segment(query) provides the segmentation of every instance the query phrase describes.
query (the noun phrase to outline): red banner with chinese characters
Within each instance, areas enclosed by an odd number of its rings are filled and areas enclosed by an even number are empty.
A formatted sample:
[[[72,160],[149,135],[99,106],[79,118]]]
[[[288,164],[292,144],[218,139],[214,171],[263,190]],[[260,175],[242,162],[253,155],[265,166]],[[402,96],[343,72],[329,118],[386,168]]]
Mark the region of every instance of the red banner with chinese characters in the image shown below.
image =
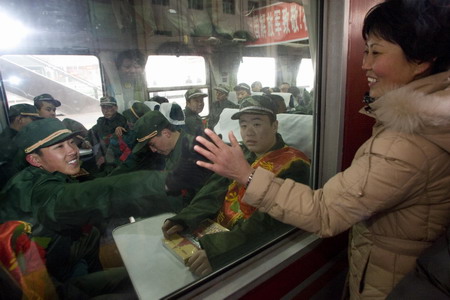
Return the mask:
[[[256,46],[273,44],[277,44],[308,39],[308,32],[306,22],[304,7],[296,3],[285,3],[282,2],[260,8],[254,10],[248,18],[248,23],[251,33],[257,40],[246,44],[248,46]]]

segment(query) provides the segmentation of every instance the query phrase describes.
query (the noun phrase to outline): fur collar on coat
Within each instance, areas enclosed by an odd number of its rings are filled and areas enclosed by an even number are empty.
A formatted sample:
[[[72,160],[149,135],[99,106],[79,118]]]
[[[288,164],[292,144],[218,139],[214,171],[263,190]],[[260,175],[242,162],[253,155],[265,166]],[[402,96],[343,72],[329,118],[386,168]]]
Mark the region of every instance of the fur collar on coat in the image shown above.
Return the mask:
[[[386,128],[397,131],[410,134],[419,134],[430,140],[450,152],[450,70],[414,81],[407,85],[387,93],[370,105],[372,110],[371,112],[382,125]]]

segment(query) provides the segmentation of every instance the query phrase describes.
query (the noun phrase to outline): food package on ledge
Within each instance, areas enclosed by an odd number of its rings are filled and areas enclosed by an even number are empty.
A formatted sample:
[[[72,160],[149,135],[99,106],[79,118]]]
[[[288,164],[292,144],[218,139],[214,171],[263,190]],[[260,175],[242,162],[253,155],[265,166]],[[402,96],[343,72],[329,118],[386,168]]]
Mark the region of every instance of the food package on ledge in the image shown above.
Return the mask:
[[[210,219],[207,219],[200,224],[193,232],[189,233],[176,233],[172,235],[170,239],[163,238],[163,245],[172,253],[182,262],[186,264],[190,257],[197,251],[201,249],[199,239],[200,238],[205,235],[210,234],[227,231],[230,231],[218,223]]]

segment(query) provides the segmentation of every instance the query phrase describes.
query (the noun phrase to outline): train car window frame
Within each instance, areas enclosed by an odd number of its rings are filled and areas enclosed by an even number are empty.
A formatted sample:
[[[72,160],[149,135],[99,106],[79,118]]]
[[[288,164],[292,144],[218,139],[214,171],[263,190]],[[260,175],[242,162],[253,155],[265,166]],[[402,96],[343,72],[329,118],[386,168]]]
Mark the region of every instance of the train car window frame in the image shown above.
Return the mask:
[[[302,58],[310,58],[317,78],[319,51],[318,47],[319,31],[315,18],[319,14],[313,1],[301,0],[285,2],[269,1],[233,1],[233,13],[226,12],[223,5],[221,10],[219,2],[204,2],[204,0],[177,1],[155,0],[149,3],[144,1],[131,1],[95,0],[81,1],[69,0],[54,9],[49,9],[53,2],[48,0],[43,4],[36,4],[33,18],[28,18],[30,4],[23,4],[23,10],[19,16],[36,30],[29,39],[8,50],[0,49],[0,54],[93,55],[99,60],[102,85],[96,97],[95,106],[99,117],[101,114],[97,99],[101,96],[113,96],[117,98],[121,112],[135,101],[146,101],[157,95],[167,97],[184,108],[184,94],[188,88],[198,88],[209,96],[205,100],[205,108],[201,115],[206,118],[209,113],[208,105],[217,100],[214,88],[220,85],[228,86],[231,90],[238,83],[237,74],[240,63],[247,57],[265,57],[275,60],[275,82],[266,83],[274,88],[286,80],[295,85]],[[198,82],[155,86],[148,84],[149,80],[139,87],[142,95],[138,95],[130,82],[122,84],[117,65],[117,58],[120,53],[131,49],[139,51],[146,57],[169,55],[174,58],[198,56],[204,58],[205,78]],[[279,30],[291,21],[281,12],[299,12],[301,5],[304,9],[303,14],[296,24],[310,29],[309,36],[300,36],[272,41],[263,39],[266,27],[258,27],[269,19],[274,22],[269,27]],[[237,270],[239,264],[253,258],[269,247],[298,231],[290,230],[271,242],[260,245],[243,257],[206,277],[201,278],[187,285],[187,289],[221,277],[226,271]],[[307,114],[312,121],[311,140],[318,138],[316,129],[318,112]],[[154,68],[148,62],[145,74],[157,74],[162,68]],[[11,10],[21,7],[11,0],[7,8]],[[313,163],[319,150],[315,149],[311,156]],[[46,22],[49,14],[53,17],[54,22]],[[314,89],[318,91],[318,81],[313,81]],[[177,67],[170,67],[170,72],[177,72]],[[244,79],[248,85],[252,83],[249,79]],[[319,106],[314,100],[314,110]],[[314,99],[319,98],[317,92]],[[129,94],[124,92],[129,88]],[[169,297],[176,295],[177,291]]]

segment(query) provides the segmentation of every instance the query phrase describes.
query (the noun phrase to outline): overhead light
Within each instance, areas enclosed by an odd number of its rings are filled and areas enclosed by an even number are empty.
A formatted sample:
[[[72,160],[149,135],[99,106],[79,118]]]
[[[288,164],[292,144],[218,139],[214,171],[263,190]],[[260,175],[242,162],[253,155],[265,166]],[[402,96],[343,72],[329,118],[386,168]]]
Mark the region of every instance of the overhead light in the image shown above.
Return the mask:
[[[11,76],[5,81],[11,84],[12,85],[16,85],[16,86],[20,85],[20,84],[22,81],[22,79],[16,76]]]
[[[9,49],[17,47],[20,43],[30,32],[30,30],[20,22],[3,13],[0,12],[0,39],[3,43],[0,43],[0,49]]]

